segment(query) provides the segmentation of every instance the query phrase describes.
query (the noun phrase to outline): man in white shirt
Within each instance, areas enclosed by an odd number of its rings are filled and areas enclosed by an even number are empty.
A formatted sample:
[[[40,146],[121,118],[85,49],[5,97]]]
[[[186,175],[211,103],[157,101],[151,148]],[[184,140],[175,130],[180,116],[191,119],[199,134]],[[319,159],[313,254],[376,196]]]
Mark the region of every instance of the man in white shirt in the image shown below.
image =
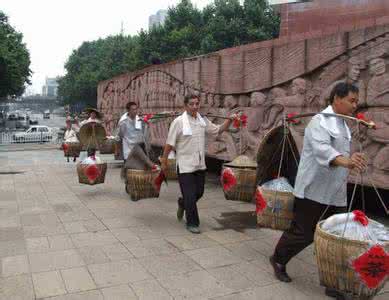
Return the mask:
[[[161,162],[162,170],[167,170],[167,162],[169,153],[175,148],[176,154],[176,158],[178,178],[183,198],[179,198],[178,205],[177,218],[181,220],[185,211],[188,230],[193,233],[200,233],[199,226],[200,222],[196,203],[202,197],[204,190],[206,164],[205,163],[205,134],[212,134],[217,135],[228,129],[232,121],[237,116],[232,116],[221,125],[215,125],[206,118],[201,117],[199,113],[200,101],[198,96],[185,96],[184,102],[185,112],[174,120],[171,124],[168,135]]]
[[[306,247],[312,243],[316,226],[320,219],[325,219],[333,214],[345,211],[347,204],[347,178],[350,170],[363,171],[366,167],[366,159],[362,153],[355,153],[350,156],[351,133],[343,118],[318,114],[313,117],[305,130],[304,142],[294,189],[295,200],[294,207],[294,218],[290,228],[282,235],[270,260],[273,267],[276,278],[284,282],[290,282],[291,279],[286,272],[286,263]],[[355,112],[358,102],[358,88],[348,83],[342,82],[335,85],[330,95],[330,105],[322,113],[342,114],[350,116]],[[336,296],[335,291],[326,290],[326,295],[331,296]]]

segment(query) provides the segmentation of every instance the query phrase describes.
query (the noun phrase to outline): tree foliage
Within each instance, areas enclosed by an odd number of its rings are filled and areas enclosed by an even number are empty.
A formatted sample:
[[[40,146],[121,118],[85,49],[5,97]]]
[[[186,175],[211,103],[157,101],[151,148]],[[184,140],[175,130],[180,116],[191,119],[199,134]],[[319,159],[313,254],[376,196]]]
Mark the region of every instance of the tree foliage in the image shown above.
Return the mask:
[[[163,26],[155,26],[148,31],[142,30],[135,37],[118,35],[90,42],[85,42],[71,54],[65,66],[67,73],[59,82],[59,93],[64,99],[66,103],[84,102],[90,105],[96,105],[96,94],[98,82],[122,73],[133,71],[156,62],[165,62],[186,57],[204,54],[226,48],[277,37],[279,30],[279,17],[273,11],[265,0],[245,0],[241,5],[239,0],[216,0],[201,10],[194,6],[190,0],[181,0],[179,4],[174,7],[169,8],[167,17]]]
[[[8,17],[0,10],[0,99],[9,96],[18,96],[22,95],[25,89],[25,85],[30,83],[29,77],[31,76],[30,63],[30,56],[25,44],[23,42],[23,35],[15,30],[8,22]]]

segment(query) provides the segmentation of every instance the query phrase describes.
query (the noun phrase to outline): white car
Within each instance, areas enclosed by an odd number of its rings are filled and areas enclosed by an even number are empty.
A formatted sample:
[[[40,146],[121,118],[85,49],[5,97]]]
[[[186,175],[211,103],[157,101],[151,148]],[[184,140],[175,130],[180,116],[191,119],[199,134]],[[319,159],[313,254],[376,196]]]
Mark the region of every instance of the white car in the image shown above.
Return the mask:
[[[35,125],[37,126],[32,126],[27,129],[26,131],[22,132],[15,133],[13,136],[13,141],[16,142],[22,142],[20,143],[29,142],[47,142],[52,140],[53,136],[52,130],[49,127],[40,125]]]

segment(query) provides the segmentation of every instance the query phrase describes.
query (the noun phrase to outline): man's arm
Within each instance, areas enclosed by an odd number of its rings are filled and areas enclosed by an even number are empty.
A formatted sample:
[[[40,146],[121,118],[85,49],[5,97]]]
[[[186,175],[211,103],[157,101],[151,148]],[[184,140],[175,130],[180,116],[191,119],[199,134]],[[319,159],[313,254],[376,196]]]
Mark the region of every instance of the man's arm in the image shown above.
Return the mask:
[[[356,152],[358,153],[355,153],[349,158],[341,155],[336,157],[335,159],[330,162],[331,167],[332,166],[338,166],[350,169],[357,169],[358,171],[362,171],[366,168],[367,164],[367,162],[364,154],[362,153]]]

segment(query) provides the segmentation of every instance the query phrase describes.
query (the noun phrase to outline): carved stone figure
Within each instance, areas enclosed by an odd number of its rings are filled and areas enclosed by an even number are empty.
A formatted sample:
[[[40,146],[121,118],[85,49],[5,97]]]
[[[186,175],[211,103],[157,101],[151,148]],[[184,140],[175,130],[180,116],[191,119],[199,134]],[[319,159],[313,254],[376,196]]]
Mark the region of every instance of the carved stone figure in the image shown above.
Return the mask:
[[[369,71],[372,76],[368,84],[367,89],[367,105],[370,107],[378,107],[389,106],[389,73],[386,73],[386,61],[382,58],[376,58],[369,61]]]

